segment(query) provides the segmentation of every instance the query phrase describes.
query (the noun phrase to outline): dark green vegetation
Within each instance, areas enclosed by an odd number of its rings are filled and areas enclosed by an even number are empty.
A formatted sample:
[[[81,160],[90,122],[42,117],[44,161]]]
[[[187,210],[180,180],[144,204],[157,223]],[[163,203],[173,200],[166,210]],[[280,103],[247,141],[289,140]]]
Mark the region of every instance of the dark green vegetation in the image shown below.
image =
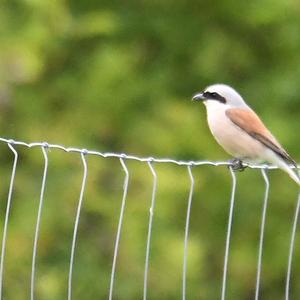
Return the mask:
[[[257,111],[294,158],[300,160],[299,132],[300,118],[300,5],[298,1],[168,1],[102,1],[5,0],[0,3],[0,136],[29,141],[43,141],[103,151],[125,152],[145,156],[170,157],[189,160],[225,160],[229,158],[212,139],[206,124],[204,106],[190,102],[192,95],[208,84],[222,82],[233,85]],[[88,157],[89,173],[75,257],[73,299],[107,299],[114,241],[120,205],[124,175],[118,160]],[[82,167],[79,155],[52,150],[49,154],[49,168],[37,261],[36,299],[66,299],[67,275],[73,225],[80,188]],[[193,169],[196,181],[190,232],[187,292],[188,299],[213,300],[220,296],[224,248],[231,183],[230,172],[224,167],[198,167]],[[187,168],[164,164],[155,166],[158,173],[158,190],[150,258],[149,299],[180,299],[184,227],[189,187]],[[43,165],[41,149],[28,150],[21,147],[9,228],[4,280],[5,299],[28,299],[33,238]],[[227,295],[230,300],[253,299],[261,212],[264,189],[263,179],[259,171],[247,170],[238,174],[238,182]],[[152,178],[146,163],[128,162],[131,176],[115,286],[115,299],[141,299],[148,216]],[[283,299],[289,240],[297,193],[296,185],[282,171],[271,171],[270,204],[267,217],[262,279],[262,299]],[[1,228],[3,223],[12,157],[5,144],[1,144],[0,190]],[[297,238],[293,270],[292,299],[300,299],[300,246]]]

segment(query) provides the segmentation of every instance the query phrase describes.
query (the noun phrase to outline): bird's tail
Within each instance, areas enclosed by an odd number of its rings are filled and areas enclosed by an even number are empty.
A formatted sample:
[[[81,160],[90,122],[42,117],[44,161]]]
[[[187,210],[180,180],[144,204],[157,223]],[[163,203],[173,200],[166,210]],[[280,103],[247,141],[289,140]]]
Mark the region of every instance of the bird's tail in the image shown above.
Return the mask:
[[[295,168],[293,168],[284,161],[282,160],[278,161],[277,162],[278,167],[285,171],[298,185],[300,188],[300,179],[299,172],[297,168],[297,165],[295,165]]]

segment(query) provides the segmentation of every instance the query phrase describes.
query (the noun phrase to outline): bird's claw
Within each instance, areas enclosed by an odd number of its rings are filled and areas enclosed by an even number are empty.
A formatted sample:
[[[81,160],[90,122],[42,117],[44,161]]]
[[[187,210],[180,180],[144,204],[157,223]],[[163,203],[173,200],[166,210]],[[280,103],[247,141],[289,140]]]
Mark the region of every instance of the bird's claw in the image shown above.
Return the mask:
[[[237,158],[234,159],[230,161],[230,166],[232,169],[232,170],[236,172],[237,171],[241,172],[242,171],[243,171],[248,167],[244,165],[243,164],[242,160],[241,160]]]

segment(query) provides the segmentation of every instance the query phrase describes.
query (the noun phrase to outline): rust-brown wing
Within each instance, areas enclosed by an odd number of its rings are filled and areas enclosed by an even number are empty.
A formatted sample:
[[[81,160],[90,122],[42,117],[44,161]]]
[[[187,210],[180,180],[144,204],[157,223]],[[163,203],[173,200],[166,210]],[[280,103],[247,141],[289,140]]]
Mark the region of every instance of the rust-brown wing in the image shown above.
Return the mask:
[[[289,163],[290,163],[296,166],[295,162],[283,148],[275,138],[265,126],[258,116],[250,109],[234,108],[230,109],[226,110],[226,114],[229,119],[237,126],[241,129],[273,151],[279,156]]]

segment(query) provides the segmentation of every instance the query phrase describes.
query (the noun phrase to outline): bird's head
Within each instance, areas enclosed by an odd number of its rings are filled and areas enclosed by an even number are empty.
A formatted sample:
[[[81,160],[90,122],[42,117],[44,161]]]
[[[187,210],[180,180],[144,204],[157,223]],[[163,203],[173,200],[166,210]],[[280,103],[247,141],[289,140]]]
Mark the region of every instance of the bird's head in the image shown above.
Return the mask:
[[[247,105],[237,91],[236,91],[231,87],[227,85],[223,84],[216,84],[208,86],[203,92],[202,92],[195,94],[192,99],[194,101],[200,101],[202,102],[208,107],[212,105],[214,106],[217,105],[225,105],[228,107],[247,107]]]

